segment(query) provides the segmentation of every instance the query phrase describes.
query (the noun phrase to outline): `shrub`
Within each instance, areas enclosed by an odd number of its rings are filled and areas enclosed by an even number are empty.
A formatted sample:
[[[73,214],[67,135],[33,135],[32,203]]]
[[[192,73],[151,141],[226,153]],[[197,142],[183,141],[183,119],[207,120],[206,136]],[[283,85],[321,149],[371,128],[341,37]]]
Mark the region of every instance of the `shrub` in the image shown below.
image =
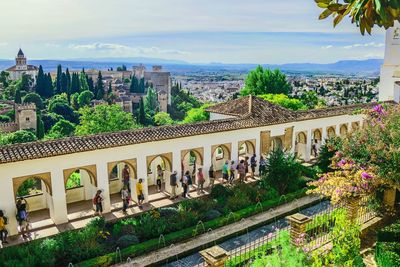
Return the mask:
[[[209,211],[205,213],[204,218],[207,222],[208,221],[221,217],[223,215],[217,210],[212,209],[214,210],[209,210]]]
[[[233,195],[233,193],[231,189],[222,185],[218,184],[213,187],[211,191],[211,197],[214,198],[218,199],[219,198],[226,198],[232,195]]]
[[[139,240],[137,236],[130,234],[126,235],[124,235],[118,239],[117,243],[118,247],[123,248],[133,245],[138,244],[139,242]]]
[[[226,208],[231,211],[236,211],[244,208],[252,204],[251,200],[250,199],[244,192],[240,191],[236,191],[234,195],[228,198],[226,205]]]
[[[170,218],[168,217],[178,216],[179,214],[179,213],[178,209],[177,209],[173,207],[164,207],[166,208],[161,208],[159,209],[160,215],[161,217],[165,217]]]
[[[400,242],[400,220],[399,220],[394,223],[379,230],[377,234],[378,241],[385,242],[396,242],[396,241]]]
[[[378,264],[378,266],[387,267],[385,266],[392,267],[400,267],[400,243],[396,242],[378,242],[376,246],[376,249],[375,258]]]

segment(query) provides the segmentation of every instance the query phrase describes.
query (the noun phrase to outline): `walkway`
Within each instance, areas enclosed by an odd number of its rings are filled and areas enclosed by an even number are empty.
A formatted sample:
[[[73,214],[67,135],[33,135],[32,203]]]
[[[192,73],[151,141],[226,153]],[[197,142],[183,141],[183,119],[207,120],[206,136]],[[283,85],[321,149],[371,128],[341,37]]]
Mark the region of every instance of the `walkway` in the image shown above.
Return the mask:
[[[224,237],[233,235],[236,233],[243,231],[243,229],[250,228],[260,225],[277,217],[281,217],[289,214],[303,207],[319,201],[321,200],[318,196],[306,196],[304,197],[292,202],[284,204],[274,209],[268,211],[245,219],[214,230],[212,235],[208,234],[203,234],[184,242],[160,249],[151,253],[135,258],[129,263],[117,265],[117,266],[130,267],[139,267],[156,265],[159,263],[164,262],[173,255],[174,256],[178,256],[183,253],[201,248]],[[178,250],[180,253],[176,254]]]
[[[48,210],[32,212],[30,222],[31,228],[29,241],[25,240],[20,236],[12,236],[8,238],[9,244],[4,244],[4,247],[11,246],[38,239],[52,236],[60,233],[66,231],[83,228],[93,219],[94,213],[92,206],[91,200],[69,204],[68,209],[71,213],[68,214],[69,222],[61,225],[55,225],[53,221],[49,218]],[[171,201],[167,193],[160,192],[149,195],[149,202],[143,205],[143,209],[139,209],[136,203],[130,206],[126,215],[122,211],[122,203],[119,199],[119,194],[112,195],[112,204],[111,206],[112,212],[104,214],[106,221],[112,221],[127,217],[132,217],[137,216],[144,212],[148,211],[155,208],[167,207],[185,200],[181,197]],[[209,194],[209,192],[198,194],[195,184],[190,192],[190,198],[198,198]],[[246,183],[254,183],[259,179],[256,177],[253,179],[249,178]],[[220,184],[220,180],[216,179],[215,184]]]

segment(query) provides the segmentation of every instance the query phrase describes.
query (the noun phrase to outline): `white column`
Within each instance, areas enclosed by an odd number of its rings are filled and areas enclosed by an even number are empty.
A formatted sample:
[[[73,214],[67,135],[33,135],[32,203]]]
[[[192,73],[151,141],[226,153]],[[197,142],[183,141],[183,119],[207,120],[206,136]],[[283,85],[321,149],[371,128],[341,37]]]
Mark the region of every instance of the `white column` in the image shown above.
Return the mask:
[[[256,138],[255,145],[255,153],[257,157],[257,165],[255,173],[257,176],[259,173],[259,165],[261,153],[261,144],[260,133],[259,133]]]
[[[308,130],[307,133],[307,138],[306,149],[304,157],[305,162],[311,161],[310,160],[311,155],[312,139],[312,134],[311,130]]]
[[[297,134],[295,130],[295,128],[293,128],[292,144],[290,152],[294,154],[296,151],[296,140]]]
[[[147,167],[146,156],[144,155],[142,156],[137,158],[137,172],[138,178],[136,182],[138,183],[140,178],[141,179],[143,180],[143,190],[144,198],[145,198],[144,202],[148,202],[148,180]],[[136,187],[132,189],[136,191]]]
[[[239,145],[239,141],[234,141],[232,142],[231,143],[231,151],[230,160],[233,161],[231,160],[235,161],[236,165],[238,163]],[[210,157],[211,159],[211,156]]]
[[[340,131],[340,126],[342,125],[338,124],[340,125],[336,125],[335,129],[336,137],[340,137],[341,136]]]
[[[205,183],[208,187],[210,181],[209,178],[209,172],[208,172],[212,163],[212,155],[211,146],[209,145],[207,145],[203,147],[204,154],[203,155],[203,170],[206,181]]]
[[[97,180],[98,190],[102,190],[103,204],[103,213],[106,213],[111,212],[111,202],[110,197],[109,182],[109,178],[107,164],[106,162],[100,162],[96,164],[97,176]]]
[[[322,131],[321,134],[322,136],[321,145],[324,145],[328,137],[327,134],[327,129],[326,127],[322,127]]]
[[[52,194],[52,201],[50,201],[50,206],[52,202],[53,207],[50,207],[51,217],[55,224],[62,224],[68,222],[67,211],[66,194],[64,183],[64,176],[62,168],[58,168],[51,171]]]
[[[13,183],[11,178],[5,177],[0,177],[2,181],[0,189],[0,209],[3,210],[4,214],[8,219],[8,224],[6,227],[8,231],[10,236],[19,234],[18,233],[16,217],[16,203],[13,188]]]
[[[183,192],[183,189],[181,184],[180,181],[182,173],[182,164],[181,151],[177,150],[172,153],[172,172],[176,171],[177,173],[177,180],[178,188],[176,188],[176,194],[178,195]],[[170,177],[166,177],[166,183],[170,184],[169,183],[170,181]]]

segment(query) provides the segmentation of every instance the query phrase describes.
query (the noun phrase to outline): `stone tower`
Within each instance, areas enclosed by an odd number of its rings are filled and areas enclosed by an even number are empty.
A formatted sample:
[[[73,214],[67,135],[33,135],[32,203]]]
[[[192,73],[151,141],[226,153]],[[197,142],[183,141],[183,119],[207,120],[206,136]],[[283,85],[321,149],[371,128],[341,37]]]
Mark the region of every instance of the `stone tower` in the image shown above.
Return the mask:
[[[21,71],[28,70],[27,61],[27,60],[22,50],[20,48],[19,51],[15,60],[16,60],[16,70],[17,70]]]
[[[160,111],[163,112],[168,112],[168,95],[166,91],[161,91],[159,92],[158,93],[158,101],[160,105]]]
[[[18,126],[18,130],[23,130],[34,129],[36,132],[37,126],[37,120],[36,107],[34,103],[28,103],[26,104],[18,105],[17,104],[15,109],[16,113],[15,119]]]
[[[394,101],[399,102],[400,94],[400,89],[396,82],[400,82],[400,23],[396,21],[394,27],[389,28],[386,32],[386,40],[385,49],[384,62],[381,68],[380,78],[379,95],[379,101],[396,100]]]

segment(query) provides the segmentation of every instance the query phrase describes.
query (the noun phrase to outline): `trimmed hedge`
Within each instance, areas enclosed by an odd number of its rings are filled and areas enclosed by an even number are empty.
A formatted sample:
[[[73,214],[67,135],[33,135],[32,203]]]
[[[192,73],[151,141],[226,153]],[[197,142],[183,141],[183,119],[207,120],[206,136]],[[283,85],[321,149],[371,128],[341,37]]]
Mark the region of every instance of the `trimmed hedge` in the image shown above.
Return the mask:
[[[400,242],[400,220],[399,220],[394,223],[379,230],[377,234],[377,237],[378,241],[383,242]]]
[[[260,202],[262,204],[253,205],[228,215],[204,223],[204,227],[207,229],[216,229],[229,224],[262,212],[278,205],[292,201],[300,197],[305,196],[306,189],[301,189],[301,190],[285,195],[285,197],[281,197],[271,200]],[[132,258],[159,249],[159,239],[156,238],[125,248],[121,250],[121,258]],[[80,267],[103,266],[107,266],[118,263],[120,255],[114,252],[79,263],[75,265]],[[193,237],[196,230],[196,225],[185,229],[168,234],[164,236],[166,246],[175,243],[189,239]]]
[[[398,242],[378,242],[376,246],[376,250],[375,257],[378,266],[383,267],[400,267],[400,243]]]

